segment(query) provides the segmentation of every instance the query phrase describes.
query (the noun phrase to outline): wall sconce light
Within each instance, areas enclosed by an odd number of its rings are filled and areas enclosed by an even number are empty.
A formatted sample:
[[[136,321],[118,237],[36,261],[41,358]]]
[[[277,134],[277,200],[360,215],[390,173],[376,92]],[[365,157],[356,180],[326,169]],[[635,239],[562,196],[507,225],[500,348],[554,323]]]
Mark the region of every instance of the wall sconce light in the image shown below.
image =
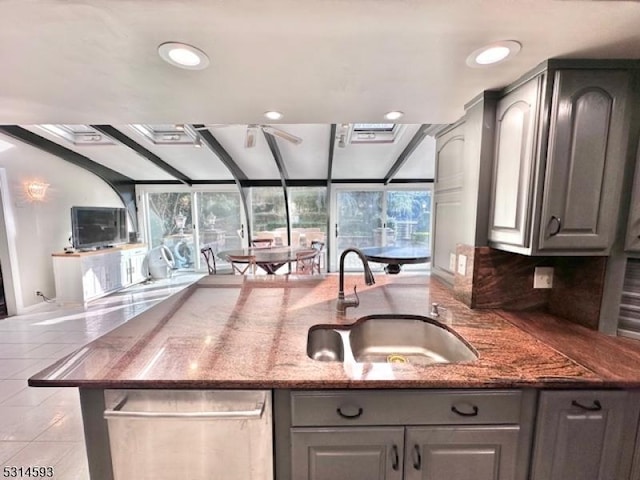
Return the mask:
[[[26,190],[27,194],[32,200],[37,201],[43,201],[45,197],[49,184],[37,181],[33,181],[26,184]]]

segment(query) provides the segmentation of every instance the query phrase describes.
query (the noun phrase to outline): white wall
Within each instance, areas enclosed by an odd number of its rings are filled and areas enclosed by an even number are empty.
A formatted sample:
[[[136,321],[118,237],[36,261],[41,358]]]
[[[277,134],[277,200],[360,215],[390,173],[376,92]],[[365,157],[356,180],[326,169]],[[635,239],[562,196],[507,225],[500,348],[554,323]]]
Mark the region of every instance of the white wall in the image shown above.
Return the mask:
[[[0,259],[4,276],[5,290],[10,314],[20,313],[43,300],[35,296],[35,291],[39,290],[49,297],[55,297],[54,281],[51,254],[57,252],[70,245],[68,241],[71,234],[70,207],[75,206],[93,206],[124,207],[117,194],[97,176],[79,167],[6,136],[0,134],[0,140],[14,144],[13,148],[0,152],[0,167],[4,170],[7,184],[2,193],[4,222],[0,227]],[[25,192],[25,183],[36,180],[50,184],[44,202],[32,201]],[[15,306],[10,292],[12,284],[15,292]]]

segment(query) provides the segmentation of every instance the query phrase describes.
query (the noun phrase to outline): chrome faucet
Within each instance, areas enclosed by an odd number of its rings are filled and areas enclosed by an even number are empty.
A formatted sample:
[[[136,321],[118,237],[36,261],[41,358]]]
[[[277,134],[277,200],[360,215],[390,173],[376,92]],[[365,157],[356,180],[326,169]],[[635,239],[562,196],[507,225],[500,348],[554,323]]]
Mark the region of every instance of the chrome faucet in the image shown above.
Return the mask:
[[[357,294],[357,287],[354,285],[354,290],[355,300],[349,300],[345,299],[344,286],[344,259],[348,253],[353,252],[359,256],[363,264],[365,281],[367,285],[371,285],[375,284],[375,279],[364,254],[359,249],[351,247],[344,250],[340,257],[339,272],[339,289],[336,307],[339,312],[344,313],[348,307],[357,307],[359,304],[359,298]]]

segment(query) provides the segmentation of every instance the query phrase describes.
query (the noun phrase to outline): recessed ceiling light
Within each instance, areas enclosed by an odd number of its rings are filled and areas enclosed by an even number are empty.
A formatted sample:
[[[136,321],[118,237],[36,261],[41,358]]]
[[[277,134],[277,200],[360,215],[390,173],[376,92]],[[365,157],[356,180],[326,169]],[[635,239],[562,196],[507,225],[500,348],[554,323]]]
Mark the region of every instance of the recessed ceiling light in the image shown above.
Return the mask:
[[[476,68],[491,66],[503,62],[516,55],[521,50],[521,46],[520,42],[508,40],[510,41],[501,41],[488,45],[476,50],[468,56],[466,62],[468,66]]]
[[[390,120],[397,120],[403,116],[404,114],[403,112],[399,111],[390,111],[384,115],[385,119]]]
[[[272,120],[278,120],[282,118],[283,116],[284,115],[280,112],[276,111],[268,111],[264,113],[264,115],[265,117]]]
[[[209,58],[203,51],[193,46],[177,42],[168,42],[161,44],[158,48],[158,52],[161,58],[172,65],[180,68],[194,70],[200,70],[206,68],[209,64]]]

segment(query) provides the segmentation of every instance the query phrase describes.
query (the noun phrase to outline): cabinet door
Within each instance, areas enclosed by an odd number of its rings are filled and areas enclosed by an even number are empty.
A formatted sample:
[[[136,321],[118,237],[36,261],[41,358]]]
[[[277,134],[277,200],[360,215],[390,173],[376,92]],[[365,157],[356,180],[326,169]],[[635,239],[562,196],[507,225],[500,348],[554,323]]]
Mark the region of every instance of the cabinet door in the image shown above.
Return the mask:
[[[404,428],[400,427],[377,428],[373,427],[349,427],[347,428],[292,428],[291,433],[292,455],[292,479],[299,480],[402,480]]]
[[[462,195],[462,190],[464,174],[464,123],[454,128],[437,139],[436,144],[435,177],[433,211],[433,230],[432,273],[450,283],[454,281],[456,257],[456,245],[463,242]]]
[[[489,239],[494,242],[505,243],[521,247],[529,247],[535,162],[537,156],[535,150],[536,126],[537,113],[542,77],[537,77],[507,95],[498,102],[496,114],[496,137],[489,232]]]
[[[540,219],[539,250],[593,250],[606,255],[612,243],[617,221],[623,171],[625,161],[628,126],[625,113],[625,102],[628,95],[628,74],[623,71],[596,71],[569,70],[556,72],[554,86],[542,215]]]
[[[404,465],[405,471],[405,480],[439,480],[443,479],[468,480],[513,480],[516,476],[517,447],[520,428],[514,424],[510,426],[482,426],[466,427],[462,426],[440,427],[415,427],[407,428]]]
[[[630,207],[630,211],[628,223],[625,249],[631,251],[640,252],[640,144],[638,145],[634,180],[633,190]]]
[[[628,393],[621,391],[583,391],[565,392],[542,392],[540,396],[537,429],[535,441],[531,476],[532,480],[565,480],[569,479],[590,480],[616,480],[622,477],[617,474],[623,448],[629,448],[622,443],[625,418],[625,403]]]

